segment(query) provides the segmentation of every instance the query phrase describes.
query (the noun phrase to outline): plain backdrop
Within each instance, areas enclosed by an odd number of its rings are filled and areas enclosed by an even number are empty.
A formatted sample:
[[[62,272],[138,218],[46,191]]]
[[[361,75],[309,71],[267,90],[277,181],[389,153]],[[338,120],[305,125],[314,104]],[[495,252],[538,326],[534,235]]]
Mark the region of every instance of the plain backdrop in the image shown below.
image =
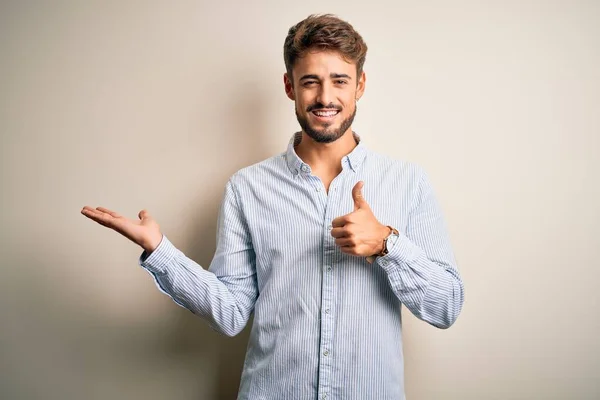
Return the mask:
[[[366,66],[367,84],[354,127],[370,149],[422,165],[430,175],[445,216],[466,290],[466,303],[457,323],[448,330],[439,330],[405,313],[406,388],[408,400],[455,399],[600,399],[600,296],[598,287],[600,280],[600,1],[293,1],[13,1],[0,4],[0,230],[0,399],[146,399],[232,399],[236,396],[249,329],[232,339],[219,336],[203,322],[159,292],[149,275],[136,264],[142,249],[78,213],[84,205],[109,207],[133,218],[146,207],[180,250],[207,268],[214,251],[217,213],[227,178],[238,169],[284,151],[290,137],[298,128],[291,101],[284,95],[282,46],[289,27],[312,13],[332,12],[352,23],[369,45]]]

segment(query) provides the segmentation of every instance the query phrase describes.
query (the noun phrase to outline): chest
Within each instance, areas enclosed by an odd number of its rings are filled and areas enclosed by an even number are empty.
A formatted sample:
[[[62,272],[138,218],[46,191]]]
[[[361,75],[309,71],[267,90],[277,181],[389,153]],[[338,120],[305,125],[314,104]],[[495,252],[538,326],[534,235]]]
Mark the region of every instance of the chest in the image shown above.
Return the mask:
[[[333,219],[353,212],[354,204],[351,191],[358,181],[364,181],[363,195],[380,223],[393,226],[402,232],[406,227],[410,210],[410,197],[402,184],[374,175],[365,176],[349,171],[344,171],[338,175],[329,179],[312,175],[303,175],[284,183],[273,181],[262,182],[259,189],[254,191],[255,200],[251,202],[251,208],[244,210],[256,256],[256,264],[259,273],[270,275],[273,268],[293,268],[304,263],[308,258],[321,257],[330,254],[341,256],[330,234],[330,229]]]

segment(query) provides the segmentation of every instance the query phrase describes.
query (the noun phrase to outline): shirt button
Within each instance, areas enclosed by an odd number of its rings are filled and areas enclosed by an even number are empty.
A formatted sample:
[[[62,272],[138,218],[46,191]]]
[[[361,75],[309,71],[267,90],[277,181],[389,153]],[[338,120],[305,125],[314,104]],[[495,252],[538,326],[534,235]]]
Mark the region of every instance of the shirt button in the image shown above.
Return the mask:
[[[324,310],[325,314],[329,314],[330,310],[329,308],[328,308]]]
[[[329,266],[327,268],[327,272],[331,272],[332,268],[333,267]]]
[[[323,354],[325,355],[323,356],[328,356],[329,355],[329,351],[327,350],[325,350]]]
[[[329,225],[327,229],[330,230],[332,230],[333,226],[332,228],[332,225]]]
[[[388,260],[382,259],[381,261],[381,265],[383,266],[387,266],[388,264]]]
[[[308,173],[310,171],[310,167],[307,165],[305,164],[301,166],[301,170],[306,173]]]

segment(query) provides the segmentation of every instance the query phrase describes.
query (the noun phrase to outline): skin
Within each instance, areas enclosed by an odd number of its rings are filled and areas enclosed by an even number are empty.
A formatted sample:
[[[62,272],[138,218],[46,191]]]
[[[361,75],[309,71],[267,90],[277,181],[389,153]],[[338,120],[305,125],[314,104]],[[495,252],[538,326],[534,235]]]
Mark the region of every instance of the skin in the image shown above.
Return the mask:
[[[345,60],[339,53],[330,51],[310,51],[296,61],[291,74],[284,74],[284,84],[286,95],[295,102],[296,115],[301,126],[308,124],[309,128],[302,131],[302,140],[296,148],[297,155],[311,167],[312,173],[320,177],[327,191],[332,181],[341,171],[341,159],[351,152],[356,146],[351,126],[340,133],[339,128],[356,113],[356,103],[364,94],[366,78],[364,71],[358,76],[356,64]],[[383,251],[383,241],[390,233],[390,229],[378,221],[362,195],[363,181],[356,183],[352,191],[355,206],[353,212],[333,220],[331,233],[343,253],[366,257]],[[340,110],[334,117],[323,118],[314,114],[316,110]],[[322,139],[328,137],[333,140],[327,142]],[[315,130],[320,138],[315,138]]]
[[[356,112],[356,103],[364,93],[366,77],[364,71],[358,76],[355,64],[344,60],[338,53],[330,51],[310,51],[296,61],[290,76],[284,73],[284,85],[287,96],[295,102],[296,113],[302,129],[302,140],[296,149],[298,156],[311,167],[313,173],[320,178],[328,191],[331,181],[342,171],[341,162],[342,158],[351,152],[356,146],[350,125]],[[354,209],[351,213],[333,219],[331,234],[343,253],[364,257],[380,253],[383,248],[383,241],[390,233],[389,228],[378,221],[362,194],[363,181],[356,184],[352,190]],[[142,210],[138,215],[138,220],[127,218],[107,208],[84,206],[80,213],[92,220],[119,233],[140,246],[148,253],[153,252],[163,239],[160,227],[147,210]],[[316,111],[335,110],[339,111],[335,116],[329,117],[317,116]]]
[[[346,61],[335,52],[312,52],[307,53],[296,61],[291,76],[284,74],[284,85],[287,97],[295,102],[295,111],[301,126],[303,120],[314,130],[319,131],[322,136],[338,137],[330,143],[316,142],[303,128],[302,133],[302,140],[296,149],[298,156],[305,162],[311,166],[313,173],[321,178],[327,191],[331,182],[341,171],[341,159],[356,147],[356,143],[353,137],[351,127],[347,128],[345,132],[337,132],[344,121],[351,117],[356,112],[356,103],[364,93],[366,77],[364,71],[357,80],[356,65]],[[334,118],[321,118],[315,115],[315,111],[332,109],[326,107],[331,107],[340,111]]]

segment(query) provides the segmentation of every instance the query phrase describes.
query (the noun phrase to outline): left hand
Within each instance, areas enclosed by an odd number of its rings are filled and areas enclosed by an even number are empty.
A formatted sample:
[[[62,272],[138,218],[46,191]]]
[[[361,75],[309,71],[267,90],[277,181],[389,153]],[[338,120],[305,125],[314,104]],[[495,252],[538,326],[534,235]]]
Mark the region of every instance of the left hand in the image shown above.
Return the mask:
[[[359,181],[354,187],[352,191],[352,195],[354,202],[354,211],[348,214],[334,219],[332,225],[331,235],[336,238],[335,243],[340,247],[342,252],[353,255],[366,257],[380,253],[383,249],[383,241],[390,234],[390,229],[378,221],[374,215],[369,205],[362,195],[363,182]]]

